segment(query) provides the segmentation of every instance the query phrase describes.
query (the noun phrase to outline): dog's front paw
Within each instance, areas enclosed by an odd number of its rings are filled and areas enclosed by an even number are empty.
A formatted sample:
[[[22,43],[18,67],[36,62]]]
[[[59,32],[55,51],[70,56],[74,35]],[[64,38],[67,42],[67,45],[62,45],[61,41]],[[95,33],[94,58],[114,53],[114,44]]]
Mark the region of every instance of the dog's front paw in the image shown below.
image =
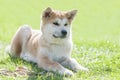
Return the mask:
[[[73,72],[67,69],[65,71],[65,75],[68,76],[73,76],[74,75]]]
[[[89,69],[79,65],[77,67],[76,65],[73,69],[73,71],[78,72],[79,71],[83,71],[88,72],[89,70]]]
[[[74,75],[73,72],[67,69],[65,69],[61,71],[60,70],[60,74],[66,76],[73,76]]]

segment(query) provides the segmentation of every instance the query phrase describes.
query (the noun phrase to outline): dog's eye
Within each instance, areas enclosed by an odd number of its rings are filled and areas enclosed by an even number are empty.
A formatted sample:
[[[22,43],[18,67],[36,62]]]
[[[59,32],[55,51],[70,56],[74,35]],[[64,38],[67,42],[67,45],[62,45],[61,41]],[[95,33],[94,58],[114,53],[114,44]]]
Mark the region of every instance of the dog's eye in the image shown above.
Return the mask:
[[[69,25],[67,24],[67,23],[63,25],[65,26]]]
[[[55,22],[53,24],[57,26],[59,26],[59,23]]]

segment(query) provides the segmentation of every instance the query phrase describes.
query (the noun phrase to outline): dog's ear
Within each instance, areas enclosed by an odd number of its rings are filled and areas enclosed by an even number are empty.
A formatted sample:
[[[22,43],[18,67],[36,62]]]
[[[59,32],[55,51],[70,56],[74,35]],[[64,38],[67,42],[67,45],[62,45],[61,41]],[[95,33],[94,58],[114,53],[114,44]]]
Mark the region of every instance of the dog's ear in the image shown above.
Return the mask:
[[[49,6],[48,8],[45,9],[43,13],[43,17],[45,18],[49,18],[51,14],[52,10]]]
[[[77,13],[77,10],[74,10],[66,12],[66,17],[67,15],[68,20],[72,21]]]

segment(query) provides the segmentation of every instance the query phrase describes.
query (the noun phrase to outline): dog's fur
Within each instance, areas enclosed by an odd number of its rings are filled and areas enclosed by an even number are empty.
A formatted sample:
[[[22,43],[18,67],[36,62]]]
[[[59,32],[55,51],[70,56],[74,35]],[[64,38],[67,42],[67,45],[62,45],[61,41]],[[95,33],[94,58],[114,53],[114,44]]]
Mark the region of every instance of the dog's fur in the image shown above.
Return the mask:
[[[52,9],[48,7],[43,13],[42,17],[41,28],[40,30],[34,30],[28,25],[24,25],[19,28],[14,36],[12,40],[11,45],[10,52],[11,50],[12,55],[17,56],[18,56],[21,58],[25,59],[25,60],[34,62],[38,64],[38,67],[42,68],[48,71],[52,71],[57,72],[60,74],[65,75],[63,74],[70,76],[68,75],[73,75],[73,72],[68,69],[75,71],[82,70],[87,71],[88,69],[81,66],[79,64],[75,59],[71,58],[72,42],[72,40],[71,27],[70,27],[73,20],[77,12],[77,10],[74,10],[65,12],[52,10]],[[65,68],[66,67],[70,68],[69,69]]]

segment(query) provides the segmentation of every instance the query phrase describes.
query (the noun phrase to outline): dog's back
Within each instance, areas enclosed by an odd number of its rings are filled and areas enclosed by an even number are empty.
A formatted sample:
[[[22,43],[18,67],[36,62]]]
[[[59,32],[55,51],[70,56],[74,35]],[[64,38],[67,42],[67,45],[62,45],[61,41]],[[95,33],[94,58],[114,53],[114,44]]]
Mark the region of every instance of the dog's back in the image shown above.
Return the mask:
[[[24,48],[25,50],[25,45],[29,39],[31,35],[31,30],[30,26],[26,25],[24,25],[22,26],[18,29],[11,42],[10,53],[11,51],[12,55],[16,56],[20,56],[20,54],[23,50]]]

